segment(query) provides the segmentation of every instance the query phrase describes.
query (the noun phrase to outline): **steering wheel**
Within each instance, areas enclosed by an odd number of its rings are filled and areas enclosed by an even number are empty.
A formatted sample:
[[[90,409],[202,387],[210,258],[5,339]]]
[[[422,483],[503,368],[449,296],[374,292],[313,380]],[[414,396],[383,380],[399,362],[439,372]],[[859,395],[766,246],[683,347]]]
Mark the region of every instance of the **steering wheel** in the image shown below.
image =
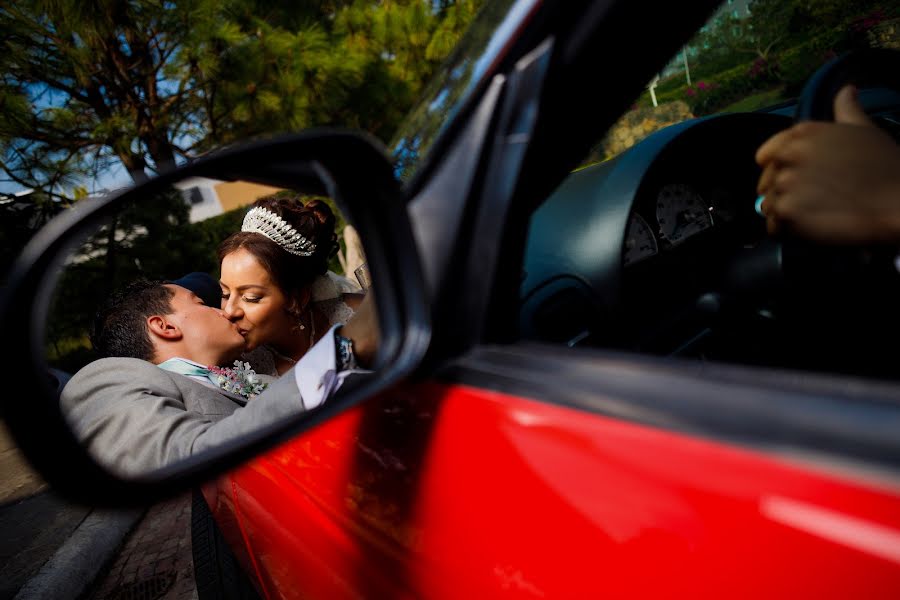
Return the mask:
[[[732,266],[733,277],[744,278],[741,287],[757,299],[767,295],[778,308],[771,312],[779,322],[779,340],[773,344],[782,355],[777,361],[818,370],[835,370],[896,377],[900,369],[896,368],[893,352],[882,351],[886,340],[891,348],[900,332],[897,308],[900,304],[900,265],[896,266],[897,248],[827,246],[789,236],[774,240],[767,240],[754,252]],[[815,72],[803,88],[795,113],[795,122],[810,120],[834,121],[833,102],[841,87],[851,83],[859,87],[885,87],[900,91],[900,52],[882,49],[868,49],[848,53],[828,63]]]
[[[845,85],[852,83],[858,87],[871,86],[886,87],[900,91],[900,52],[886,49],[866,49],[849,52],[820,67],[809,79],[805,85],[798,100],[794,118],[796,122],[812,120],[819,121],[834,121],[833,101],[839,90]]]

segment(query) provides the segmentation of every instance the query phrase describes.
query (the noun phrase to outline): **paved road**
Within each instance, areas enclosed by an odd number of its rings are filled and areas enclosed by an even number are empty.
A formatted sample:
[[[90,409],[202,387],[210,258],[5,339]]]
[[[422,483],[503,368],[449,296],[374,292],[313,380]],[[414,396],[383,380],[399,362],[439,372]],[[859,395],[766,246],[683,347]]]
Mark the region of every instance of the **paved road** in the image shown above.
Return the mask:
[[[48,490],[46,482],[32,470],[12,440],[4,424],[0,420],[0,600],[11,600],[27,580],[35,575],[40,568],[66,540],[90,512],[90,508],[71,504]]]
[[[0,600],[11,600],[30,579],[47,575],[55,561],[46,562],[79,535],[79,531],[98,518],[91,508],[73,504],[57,496],[26,462],[0,420]],[[149,600],[188,600],[197,597],[193,579],[190,538],[190,492],[171,500],[153,506],[125,539],[121,549],[92,587],[91,600],[123,600],[131,598]]]
[[[66,541],[90,512],[91,508],[70,504],[51,492],[43,492],[34,496],[9,502],[0,507],[0,571],[0,600],[12,600],[20,589]]]
[[[99,581],[91,600],[157,599],[162,600],[188,600],[197,599],[193,576],[190,531],[191,493],[187,492],[176,498],[159,504],[151,508],[126,541],[122,550],[104,578]]]

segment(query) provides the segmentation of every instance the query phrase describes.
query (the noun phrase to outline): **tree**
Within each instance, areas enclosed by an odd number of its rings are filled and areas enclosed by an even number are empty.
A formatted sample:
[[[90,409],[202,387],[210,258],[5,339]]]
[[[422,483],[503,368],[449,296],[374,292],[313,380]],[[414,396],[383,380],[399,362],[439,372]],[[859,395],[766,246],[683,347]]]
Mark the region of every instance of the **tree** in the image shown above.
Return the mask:
[[[3,167],[11,180],[57,194],[55,188],[72,176],[108,168],[112,160],[119,160],[136,182],[145,179],[148,171],[174,167],[180,138],[190,137],[190,127],[196,124],[190,106],[196,91],[176,57],[197,29],[213,11],[211,2],[167,3],[101,0],[52,2],[39,0],[27,0],[0,7],[0,25],[5,33],[0,56],[5,71],[0,90],[5,110],[0,119]]]
[[[750,5],[750,15],[740,39],[733,42],[734,47],[765,62],[774,62],[775,55],[787,48],[796,46],[822,35],[849,34],[854,26],[855,20],[873,13],[886,13],[891,4],[880,0],[754,0]],[[894,7],[891,12],[896,13],[898,8]]]
[[[135,182],[213,147],[252,136],[322,125],[338,125],[363,128],[387,141],[419,89],[467,24],[479,2],[332,0],[268,3],[261,0],[189,0],[170,2],[155,0],[22,0],[0,6],[0,59],[5,71],[0,83],[0,164],[9,181],[42,190],[49,196],[65,197],[64,187],[83,177],[94,177],[119,161]]]
[[[74,361],[90,358],[84,351],[93,316],[104,298],[121,285],[140,276],[152,279],[174,279],[192,270],[213,272],[217,266],[212,244],[202,235],[196,226],[189,223],[189,210],[181,191],[170,189],[140,201],[128,202],[82,243],[66,262],[62,270],[52,298],[50,312],[46,320],[47,342],[56,365],[68,370],[81,366],[64,360],[67,354],[74,352]],[[240,225],[232,225],[234,231]]]
[[[5,284],[5,276],[13,261],[36,231],[69,205],[51,199],[39,192],[32,192],[20,196],[0,195],[0,219],[3,225],[0,229],[0,276],[4,277],[3,284]]]
[[[767,80],[778,79],[780,63],[786,54],[811,54],[801,68],[793,69],[799,72],[818,66],[824,57],[852,48],[866,45],[862,29],[866,23],[895,16],[900,10],[881,0],[755,0],[749,4],[749,15],[734,17],[726,4],[716,15],[688,44],[699,53],[691,69],[696,67],[697,77],[710,77],[738,66],[753,63],[754,76],[764,75]]]

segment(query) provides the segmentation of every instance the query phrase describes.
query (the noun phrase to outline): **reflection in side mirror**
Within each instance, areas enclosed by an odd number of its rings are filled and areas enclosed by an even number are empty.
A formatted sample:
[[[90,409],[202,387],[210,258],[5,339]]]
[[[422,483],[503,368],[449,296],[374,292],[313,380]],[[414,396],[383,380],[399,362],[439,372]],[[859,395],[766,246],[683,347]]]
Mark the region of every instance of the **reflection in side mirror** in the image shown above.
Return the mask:
[[[429,327],[420,270],[400,189],[381,147],[360,135],[322,130],[270,140],[218,152],[124,192],[75,204],[37,233],[13,265],[0,298],[0,322],[9,336],[25,344],[7,366],[30,385],[27,401],[5,402],[4,415],[16,441],[43,476],[71,499],[95,505],[149,502],[201,482],[392,385],[416,366],[427,348]],[[350,219],[367,252],[343,242],[344,218]],[[357,274],[371,272],[372,289],[363,291]],[[243,225],[249,207],[260,209]]]
[[[362,259],[362,248],[341,246],[344,219],[331,198],[251,182],[189,178],[148,196],[136,196],[123,204],[65,258],[46,320],[47,367],[73,375],[59,396],[62,409],[77,438],[85,443],[94,459],[121,475],[144,475],[186,457],[323,404],[341,382],[316,385],[337,359],[331,329],[350,320],[366,296],[353,275],[361,264],[347,262],[346,255]],[[298,395],[294,367],[318,343],[327,360],[302,364],[304,376],[317,381]],[[369,341],[360,339],[356,345],[368,349]],[[369,356],[347,358],[366,362]]]

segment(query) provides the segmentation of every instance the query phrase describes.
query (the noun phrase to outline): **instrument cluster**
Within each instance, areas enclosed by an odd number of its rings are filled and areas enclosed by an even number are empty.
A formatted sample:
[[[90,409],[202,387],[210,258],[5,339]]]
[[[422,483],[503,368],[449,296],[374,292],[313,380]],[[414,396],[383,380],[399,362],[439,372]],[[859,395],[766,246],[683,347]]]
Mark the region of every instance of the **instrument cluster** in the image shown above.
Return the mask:
[[[624,242],[623,262],[626,267],[677,247],[693,237],[718,225],[733,220],[735,212],[729,208],[728,193],[723,189],[715,188],[701,194],[697,187],[687,183],[665,183],[658,187],[652,202],[647,202],[639,209],[633,211],[630,216]]]

